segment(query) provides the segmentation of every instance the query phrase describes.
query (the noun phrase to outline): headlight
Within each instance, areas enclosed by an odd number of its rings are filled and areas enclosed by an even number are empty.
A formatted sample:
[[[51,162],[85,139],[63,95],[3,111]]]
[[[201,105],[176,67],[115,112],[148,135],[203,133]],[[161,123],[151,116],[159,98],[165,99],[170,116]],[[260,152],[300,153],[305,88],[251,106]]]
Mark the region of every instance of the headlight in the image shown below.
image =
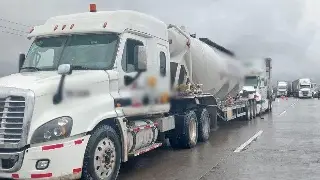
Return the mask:
[[[31,139],[31,144],[39,143],[44,142],[61,139],[68,137],[69,137],[71,132],[73,123],[72,118],[68,117],[60,117],[55,119],[54,119],[44,124],[35,130]]]

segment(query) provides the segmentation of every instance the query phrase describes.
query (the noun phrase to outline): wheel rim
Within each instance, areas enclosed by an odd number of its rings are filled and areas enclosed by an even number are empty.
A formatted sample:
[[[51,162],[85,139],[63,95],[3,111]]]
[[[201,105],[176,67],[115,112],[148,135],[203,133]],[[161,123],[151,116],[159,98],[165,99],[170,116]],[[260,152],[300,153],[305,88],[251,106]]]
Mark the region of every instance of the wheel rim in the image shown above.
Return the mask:
[[[196,135],[197,130],[196,123],[195,119],[192,118],[190,121],[189,128],[189,132],[190,140],[194,143],[196,142],[197,134]]]
[[[207,113],[204,117],[203,126],[203,132],[205,136],[208,136],[209,134],[210,129],[210,125],[209,121],[210,123],[210,118],[208,114]]]
[[[113,142],[108,138],[103,138],[98,144],[95,151],[95,155],[94,164],[95,172],[98,178],[101,179],[105,179],[109,177],[112,173],[115,167],[115,158],[116,160],[115,146]]]

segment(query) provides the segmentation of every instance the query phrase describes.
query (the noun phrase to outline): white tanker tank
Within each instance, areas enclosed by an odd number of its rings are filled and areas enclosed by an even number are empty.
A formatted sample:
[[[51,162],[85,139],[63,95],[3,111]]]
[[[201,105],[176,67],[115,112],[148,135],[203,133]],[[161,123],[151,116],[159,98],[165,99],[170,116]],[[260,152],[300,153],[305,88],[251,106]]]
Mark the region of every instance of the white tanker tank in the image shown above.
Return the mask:
[[[243,86],[244,82],[245,72],[245,68],[242,62],[227,54],[214,48],[214,46],[209,45],[198,39],[192,37],[186,33],[175,28],[169,26],[168,33],[170,44],[170,50],[171,62],[177,63],[185,66],[188,72],[192,72],[192,82],[198,84],[202,84],[203,91],[213,94],[220,99],[225,99],[228,94],[234,97],[235,95],[239,93]],[[209,40],[211,43],[214,43]],[[189,62],[191,59],[191,63]],[[190,47],[189,49],[188,44]]]

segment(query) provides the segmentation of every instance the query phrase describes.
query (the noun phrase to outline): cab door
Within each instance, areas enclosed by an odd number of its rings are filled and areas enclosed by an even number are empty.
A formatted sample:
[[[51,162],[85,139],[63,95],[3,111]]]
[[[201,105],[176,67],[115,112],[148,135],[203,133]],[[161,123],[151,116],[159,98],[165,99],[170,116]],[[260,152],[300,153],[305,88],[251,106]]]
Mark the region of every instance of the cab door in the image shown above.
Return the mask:
[[[124,33],[121,38],[121,42],[119,46],[119,50],[117,60],[117,70],[119,73],[119,83],[118,81],[119,88],[119,92],[118,97],[115,97],[115,105],[117,110],[121,109],[124,116],[131,116],[148,113],[148,106],[143,106],[144,88],[144,81],[146,77],[146,72],[142,72],[136,80],[130,84],[126,84],[126,80],[135,78],[138,74],[138,52],[136,52],[136,47],[141,46],[148,47],[148,38],[143,37],[138,35],[129,33]],[[147,58],[147,67],[149,63],[150,58]],[[147,49],[147,52],[147,57],[151,55]]]
[[[156,84],[154,88],[152,90],[152,94],[149,95],[155,99],[154,103],[151,104],[150,108],[150,112],[155,113],[159,113],[168,112],[170,108],[169,100],[170,92],[170,57],[168,47],[164,44],[166,43],[159,43],[159,41],[156,45],[155,54],[154,59],[155,59],[153,71],[155,71],[149,75],[155,77],[156,77]]]

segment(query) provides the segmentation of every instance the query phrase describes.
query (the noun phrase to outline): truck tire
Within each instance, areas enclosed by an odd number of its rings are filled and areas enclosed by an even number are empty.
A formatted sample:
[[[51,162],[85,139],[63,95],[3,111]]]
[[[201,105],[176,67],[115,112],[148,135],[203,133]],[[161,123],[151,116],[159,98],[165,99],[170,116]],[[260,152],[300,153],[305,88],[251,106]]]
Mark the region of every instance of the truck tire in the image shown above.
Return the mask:
[[[210,124],[211,122],[210,115],[207,109],[203,108],[204,109],[200,109],[200,111],[197,111],[197,117],[199,121],[198,126],[198,140],[201,142],[205,142],[209,139],[210,135],[210,131],[211,129]]]
[[[175,116],[175,128],[172,132],[169,137],[169,141],[172,147],[175,148],[192,148],[197,145],[198,137],[198,122],[196,113],[193,111],[189,111],[184,115],[179,115]]]
[[[121,145],[119,136],[113,128],[107,125],[103,125],[94,130],[90,138],[85,152],[83,164],[82,175],[81,179],[85,180],[89,180],[93,179],[94,180],[98,179],[109,180],[116,180],[119,172],[121,160]]]
[[[252,113],[250,112],[252,112],[251,108],[252,110],[251,105],[250,101],[249,100],[245,108],[246,116],[245,115],[245,120],[250,121],[252,118]]]

